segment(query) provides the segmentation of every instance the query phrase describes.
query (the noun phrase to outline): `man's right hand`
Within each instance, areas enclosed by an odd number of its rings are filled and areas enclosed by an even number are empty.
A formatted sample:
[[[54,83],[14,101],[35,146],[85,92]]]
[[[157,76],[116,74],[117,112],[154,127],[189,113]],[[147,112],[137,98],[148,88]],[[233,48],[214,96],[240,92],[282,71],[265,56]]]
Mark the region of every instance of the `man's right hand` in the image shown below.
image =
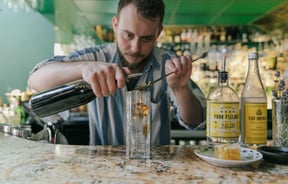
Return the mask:
[[[82,78],[90,84],[95,95],[98,97],[108,96],[114,93],[115,93],[116,89],[124,87],[126,83],[126,76],[132,73],[131,72],[127,67],[122,67],[117,64],[106,63],[100,62],[88,62],[82,70]]]

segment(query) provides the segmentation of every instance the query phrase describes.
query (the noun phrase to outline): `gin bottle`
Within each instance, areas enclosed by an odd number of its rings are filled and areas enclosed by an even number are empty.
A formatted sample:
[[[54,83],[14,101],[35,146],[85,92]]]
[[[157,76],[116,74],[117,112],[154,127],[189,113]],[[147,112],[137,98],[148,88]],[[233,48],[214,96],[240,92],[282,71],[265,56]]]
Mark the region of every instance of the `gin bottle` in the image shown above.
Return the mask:
[[[254,146],[265,145],[267,142],[267,99],[266,94],[260,75],[258,62],[259,54],[256,52],[248,54],[248,62],[249,60],[248,69],[246,80],[241,96],[241,109],[240,114],[241,114],[240,118],[241,124],[241,145],[249,147]]]
[[[238,94],[229,86],[228,77],[228,73],[225,69],[226,61],[226,56],[225,56],[221,71],[218,72],[218,84],[216,88],[209,93],[207,100],[206,129],[207,140],[209,144],[228,143],[235,143],[239,141],[240,129],[240,102]]]

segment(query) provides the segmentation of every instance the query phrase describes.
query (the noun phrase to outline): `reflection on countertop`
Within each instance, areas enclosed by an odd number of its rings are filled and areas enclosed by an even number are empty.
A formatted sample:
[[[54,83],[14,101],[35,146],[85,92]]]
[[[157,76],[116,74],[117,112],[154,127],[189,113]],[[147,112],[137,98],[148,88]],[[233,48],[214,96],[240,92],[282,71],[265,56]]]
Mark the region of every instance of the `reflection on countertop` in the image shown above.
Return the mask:
[[[250,166],[238,168],[222,168],[211,165],[197,157],[193,152],[196,146],[178,146],[172,145],[152,147],[152,159],[147,161],[135,160],[130,160],[126,159],[125,146],[102,146],[64,145],[50,144],[32,141],[0,133],[0,183],[32,183],[55,183],[59,184],[64,183],[146,183],[239,183],[288,183],[288,166],[269,163],[262,160]]]

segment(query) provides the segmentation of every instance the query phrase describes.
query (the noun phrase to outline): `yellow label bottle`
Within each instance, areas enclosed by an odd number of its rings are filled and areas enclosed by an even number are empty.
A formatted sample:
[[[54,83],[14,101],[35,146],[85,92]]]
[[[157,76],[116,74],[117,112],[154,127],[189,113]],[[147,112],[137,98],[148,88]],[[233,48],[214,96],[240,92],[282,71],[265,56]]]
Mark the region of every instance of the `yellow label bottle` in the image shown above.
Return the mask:
[[[209,144],[218,143],[235,143],[239,141],[240,129],[240,102],[238,94],[229,86],[228,79],[228,72],[225,71],[225,62],[224,64],[224,69],[218,73],[218,84],[216,88],[209,93],[207,100],[206,123],[206,132],[207,140]]]
[[[245,84],[241,96],[241,109],[240,113],[241,131],[241,146],[252,146],[257,145],[255,146],[263,145],[267,144],[267,99],[266,94],[260,75],[258,64],[258,60],[259,56],[258,53],[250,53],[248,56],[249,63],[248,67],[248,71]]]

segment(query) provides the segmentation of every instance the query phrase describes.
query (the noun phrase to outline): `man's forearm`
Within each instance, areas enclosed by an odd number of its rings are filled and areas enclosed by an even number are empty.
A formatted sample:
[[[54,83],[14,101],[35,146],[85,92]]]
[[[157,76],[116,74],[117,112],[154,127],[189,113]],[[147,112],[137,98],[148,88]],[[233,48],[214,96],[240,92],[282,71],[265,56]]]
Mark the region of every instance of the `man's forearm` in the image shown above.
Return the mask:
[[[179,89],[173,89],[173,90],[177,103],[181,119],[187,123],[192,126],[196,126],[197,125],[203,121],[203,110],[201,105],[199,101],[195,95],[194,95],[188,85],[184,87]]]
[[[28,86],[33,89],[37,91],[42,91],[50,89],[73,81],[78,80],[82,78],[81,73],[81,65],[85,64],[83,63],[85,62],[77,62],[66,64],[67,63],[57,62],[59,63],[54,63],[48,64],[40,68],[34,72],[29,76],[28,82]]]

